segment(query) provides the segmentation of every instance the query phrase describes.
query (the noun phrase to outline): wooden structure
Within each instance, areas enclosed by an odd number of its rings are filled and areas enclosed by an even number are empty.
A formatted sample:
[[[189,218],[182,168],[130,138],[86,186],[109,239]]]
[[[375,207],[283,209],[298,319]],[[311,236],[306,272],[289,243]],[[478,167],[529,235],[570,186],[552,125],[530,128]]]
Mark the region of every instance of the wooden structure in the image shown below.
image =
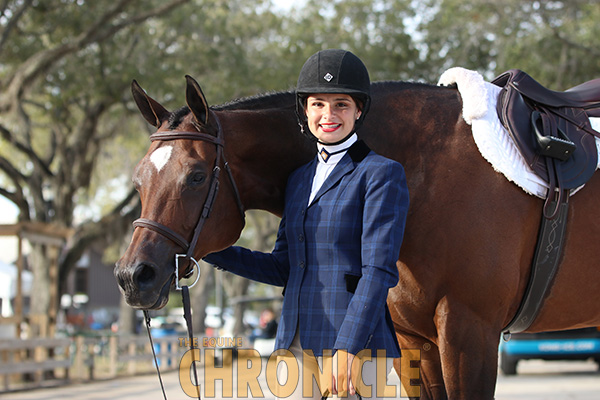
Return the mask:
[[[14,324],[16,328],[16,338],[21,337],[21,324],[24,320],[23,299],[23,273],[25,265],[24,260],[24,241],[28,241],[32,245],[40,244],[48,246],[50,287],[50,309],[48,314],[38,315],[28,315],[29,323],[36,328],[39,337],[54,337],[56,321],[58,310],[58,259],[61,249],[65,243],[74,233],[73,229],[37,222],[20,222],[15,224],[8,224],[0,225],[0,236],[13,236],[17,238],[17,287],[14,305],[14,315],[7,318],[0,317],[0,324]]]
[[[63,384],[75,381],[89,381],[148,373],[154,370],[152,350],[147,336],[144,334],[123,336],[110,335],[28,339],[0,339],[0,397],[5,393],[13,390]],[[181,359],[188,348],[181,344],[184,339],[179,333],[155,338],[154,343],[161,370],[165,371],[178,369]]]
[[[0,364],[0,375],[3,381],[3,388],[5,392],[14,387],[38,387],[50,377],[55,381],[57,370],[62,370],[61,381],[69,380],[69,368],[71,367],[70,352],[71,339],[67,338],[43,339],[0,339],[0,354],[2,362]]]

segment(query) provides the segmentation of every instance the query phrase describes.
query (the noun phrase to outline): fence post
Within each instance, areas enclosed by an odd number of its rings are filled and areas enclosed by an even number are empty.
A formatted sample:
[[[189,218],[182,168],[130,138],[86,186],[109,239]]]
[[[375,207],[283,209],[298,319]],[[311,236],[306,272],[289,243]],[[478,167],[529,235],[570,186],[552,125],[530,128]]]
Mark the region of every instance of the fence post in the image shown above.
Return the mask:
[[[174,343],[173,340],[170,347],[171,355],[171,365],[174,369],[175,368],[179,365],[178,361],[177,356],[179,352],[179,344],[177,339]]]
[[[128,346],[128,353],[131,357],[130,361],[128,363],[128,372],[130,375],[134,375],[136,370],[136,362],[134,357],[136,354],[137,344],[134,337],[134,340],[131,341]]]
[[[109,339],[109,365],[110,363],[109,370],[110,376],[114,378],[117,376],[118,368],[118,336],[111,336]]]
[[[88,344],[86,364],[87,368],[88,366],[89,374],[89,380],[94,380],[95,355],[95,347],[96,343],[92,344]]]
[[[70,360],[70,356],[71,346],[69,345],[68,344],[65,348],[65,358],[66,360]],[[69,366],[66,366],[64,369],[65,376],[65,380],[69,381],[70,379],[70,370]]]
[[[33,360],[38,363],[45,361],[44,352],[48,351],[47,350],[47,349],[38,345],[37,344],[34,348],[33,346],[32,352]],[[38,370],[33,373],[34,381],[37,386],[39,386],[44,378],[44,375],[46,371]]]
[[[4,350],[0,353],[2,353],[2,361],[7,365],[11,364],[13,359],[13,353],[8,350]],[[8,391],[9,387],[10,376],[9,374],[5,374],[3,378],[4,378],[4,390]]]
[[[75,353],[74,362],[76,377],[78,379],[84,379],[84,351],[83,349],[85,345],[84,336],[75,336]]]

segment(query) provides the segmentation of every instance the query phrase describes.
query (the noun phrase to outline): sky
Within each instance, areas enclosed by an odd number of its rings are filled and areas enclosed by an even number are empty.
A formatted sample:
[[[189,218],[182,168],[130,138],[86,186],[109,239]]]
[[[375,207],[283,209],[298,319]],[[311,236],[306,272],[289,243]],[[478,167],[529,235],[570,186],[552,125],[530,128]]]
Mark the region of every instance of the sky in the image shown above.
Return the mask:
[[[287,0],[272,0],[272,1],[276,8],[277,8],[283,11],[288,11],[294,6],[301,6],[304,2],[306,0],[297,0],[293,1]]]
[[[14,237],[6,237],[0,236],[0,261],[9,264],[15,262],[17,255],[17,239]],[[11,202],[4,197],[0,195],[0,224],[12,224],[17,222],[18,208]]]
[[[0,224],[8,224],[15,223],[17,219],[18,211],[17,207],[11,202],[4,197],[0,195]]]

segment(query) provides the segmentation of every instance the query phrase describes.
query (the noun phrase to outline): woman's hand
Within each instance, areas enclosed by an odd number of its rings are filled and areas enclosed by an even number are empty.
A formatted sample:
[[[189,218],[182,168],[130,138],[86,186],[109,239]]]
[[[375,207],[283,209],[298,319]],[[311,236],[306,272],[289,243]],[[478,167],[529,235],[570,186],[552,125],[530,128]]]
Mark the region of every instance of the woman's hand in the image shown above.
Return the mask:
[[[337,395],[343,397],[355,395],[356,391],[354,382],[358,382],[361,363],[358,362],[354,363],[355,355],[343,350],[337,350],[335,357],[328,357],[324,359],[324,363],[330,363],[336,360],[337,364],[337,376],[332,373],[330,381],[326,385],[325,389],[323,393],[323,397],[327,397],[330,395]],[[325,364],[322,371],[335,371],[331,367]]]

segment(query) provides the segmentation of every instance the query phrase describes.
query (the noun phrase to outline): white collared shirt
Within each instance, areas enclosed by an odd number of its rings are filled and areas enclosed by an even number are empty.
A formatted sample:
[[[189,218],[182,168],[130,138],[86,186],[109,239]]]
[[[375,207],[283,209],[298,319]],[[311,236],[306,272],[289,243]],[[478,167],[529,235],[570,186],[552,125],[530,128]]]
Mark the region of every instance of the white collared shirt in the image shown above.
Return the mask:
[[[343,151],[337,154],[330,155],[326,162],[321,155],[321,150],[324,149],[328,152],[331,153],[347,149],[358,140],[357,134],[355,132],[352,136],[342,143],[337,145],[324,145],[319,143],[317,144],[318,154],[318,161],[316,168],[315,175],[313,179],[311,191],[308,204],[310,205],[314,198],[326,179],[346,153],[346,151]]]

